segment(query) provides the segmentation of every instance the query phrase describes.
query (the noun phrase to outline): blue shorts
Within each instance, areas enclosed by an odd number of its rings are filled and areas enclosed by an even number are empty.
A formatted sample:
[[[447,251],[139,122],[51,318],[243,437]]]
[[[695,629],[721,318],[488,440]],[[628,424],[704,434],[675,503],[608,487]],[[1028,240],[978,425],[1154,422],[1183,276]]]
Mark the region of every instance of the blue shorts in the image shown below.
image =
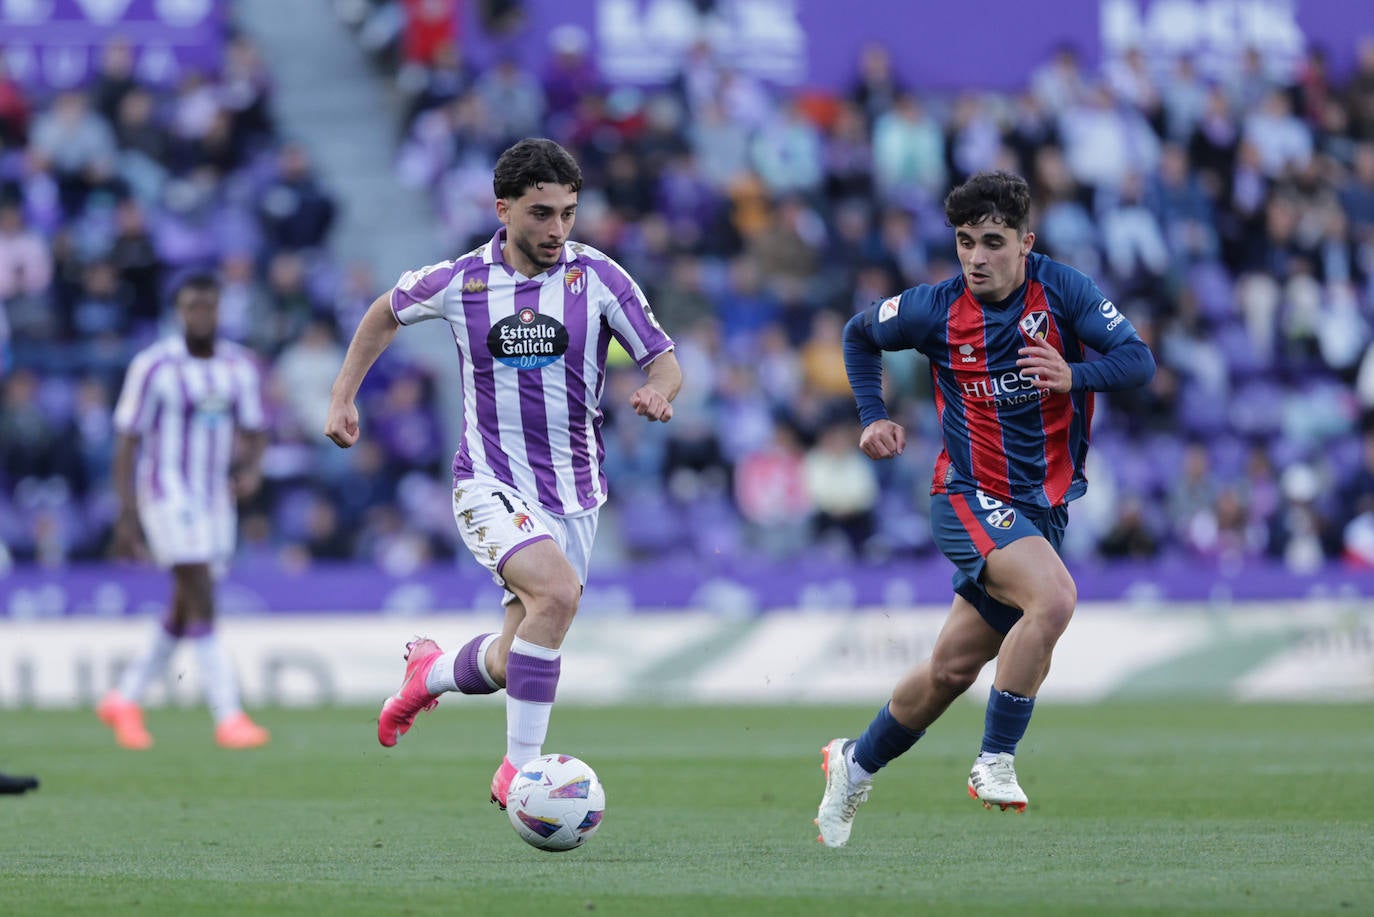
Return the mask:
[[[932,494],[930,512],[934,540],[940,549],[957,566],[952,581],[955,592],[971,603],[991,627],[1005,635],[1022,615],[1021,610],[997,601],[988,595],[980,585],[988,553],[1024,537],[1041,535],[1059,552],[1068,518],[1066,506],[1044,508],[1003,501],[976,491],[971,493]]]

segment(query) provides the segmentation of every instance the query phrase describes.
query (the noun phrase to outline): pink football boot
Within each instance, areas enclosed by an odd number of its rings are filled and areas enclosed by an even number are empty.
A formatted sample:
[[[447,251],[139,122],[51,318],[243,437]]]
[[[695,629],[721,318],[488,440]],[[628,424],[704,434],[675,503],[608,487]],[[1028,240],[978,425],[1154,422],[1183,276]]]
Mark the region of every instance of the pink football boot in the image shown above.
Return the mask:
[[[426,686],[426,677],[435,660],[442,654],[442,649],[434,641],[427,638],[420,638],[406,644],[404,657],[407,661],[404,679],[398,691],[384,702],[378,721],[378,738],[381,746],[393,747],[411,727],[417,714],[423,710],[433,709],[439,703],[439,695],[429,693]]]
[[[494,775],[491,784],[491,801],[503,811],[506,811],[510,786],[518,771],[507,757],[503,757],[502,763]]]

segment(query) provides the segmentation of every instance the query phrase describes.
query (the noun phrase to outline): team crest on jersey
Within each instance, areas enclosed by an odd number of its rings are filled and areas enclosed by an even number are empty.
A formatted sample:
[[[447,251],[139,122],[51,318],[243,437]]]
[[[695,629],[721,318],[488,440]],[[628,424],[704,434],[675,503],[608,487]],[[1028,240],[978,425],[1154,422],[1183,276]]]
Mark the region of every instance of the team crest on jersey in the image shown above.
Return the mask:
[[[567,269],[564,276],[564,282],[567,288],[572,294],[577,295],[581,294],[584,290],[586,286],[586,279],[583,270],[579,267],[574,266]]]
[[[878,312],[878,321],[881,323],[897,316],[899,311],[899,297],[891,297],[883,302],[879,307]]]
[[[1005,530],[1010,528],[1014,524],[1016,517],[1016,511],[1012,508],[1008,507],[1004,507],[996,510],[989,514],[985,517],[988,524],[996,528]]]
[[[569,337],[566,327],[556,319],[524,307],[516,314],[505,318],[493,325],[487,336],[487,346],[492,355],[502,364],[522,370],[540,369],[559,360],[568,349]]]
[[[1019,324],[1019,328],[1027,338],[1042,340],[1046,338],[1048,331],[1048,311],[1038,310],[1029,313],[1023,316]]]

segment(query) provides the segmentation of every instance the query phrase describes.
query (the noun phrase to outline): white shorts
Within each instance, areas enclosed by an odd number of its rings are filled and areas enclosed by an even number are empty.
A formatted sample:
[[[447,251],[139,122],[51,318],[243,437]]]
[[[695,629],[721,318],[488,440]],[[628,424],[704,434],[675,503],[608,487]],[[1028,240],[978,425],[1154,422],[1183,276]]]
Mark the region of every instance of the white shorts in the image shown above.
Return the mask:
[[[459,532],[466,546],[476,559],[491,572],[497,585],[506,585],[500,571],[507,560],[518,550],[540,540],[552,539],[562,551],[573,568],[581,584],[585,585],[599,517],[599,509],[564,517],[551,513],[532,500],[527,500],[507,484],[488,478],[476,478],[458,482],[453,493],[453,512]],[[507,604],[517,597],[506,589],[502,603]]]
[[[166,497],[161,499],[143,498],[139,500],[139,516],[150,553],[157,566],[168,568],[176,565],[206,563],[216,575],[222,575],[227,569],[235,547],[237,518],[235,506],[226,502],[222,505],[210,504],[182,497]]]

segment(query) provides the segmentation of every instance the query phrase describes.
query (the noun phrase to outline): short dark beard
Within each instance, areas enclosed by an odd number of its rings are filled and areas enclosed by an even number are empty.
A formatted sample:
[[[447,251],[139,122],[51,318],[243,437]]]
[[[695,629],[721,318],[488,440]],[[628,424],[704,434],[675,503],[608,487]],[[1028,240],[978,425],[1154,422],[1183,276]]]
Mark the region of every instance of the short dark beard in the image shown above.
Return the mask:
[[[214,352],[215,339],[213,335],[207,336],[193,336],[187,333],[185,340],[187,350],[192,356],[201,357],[213,356]]]

